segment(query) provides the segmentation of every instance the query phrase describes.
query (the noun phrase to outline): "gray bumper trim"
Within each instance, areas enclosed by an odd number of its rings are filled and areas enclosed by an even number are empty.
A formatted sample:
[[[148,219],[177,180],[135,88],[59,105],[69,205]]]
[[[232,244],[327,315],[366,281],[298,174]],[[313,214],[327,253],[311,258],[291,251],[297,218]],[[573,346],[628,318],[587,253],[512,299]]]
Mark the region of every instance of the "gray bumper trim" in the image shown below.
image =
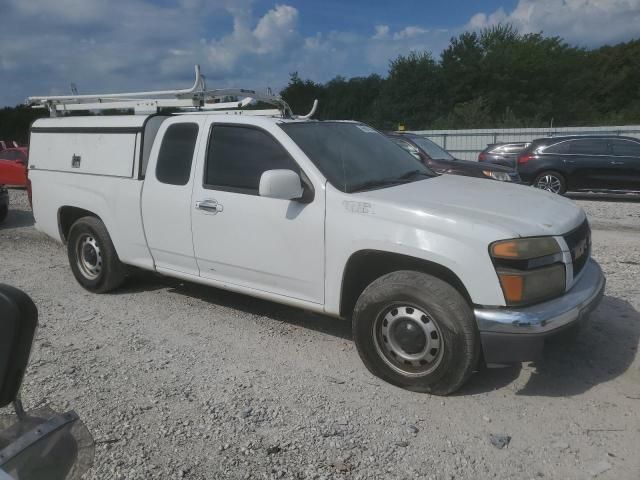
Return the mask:
[[[522,308],[476,308],[474,312],[480,333],[486,332],[518,334],[533,334],[548,333],[577,321],[584,315],[597,307],[604,292],[606,280],[599,266],[594,260],[590,259],[585,266],[579,278],[572,288],[561,297],[539,304]]]

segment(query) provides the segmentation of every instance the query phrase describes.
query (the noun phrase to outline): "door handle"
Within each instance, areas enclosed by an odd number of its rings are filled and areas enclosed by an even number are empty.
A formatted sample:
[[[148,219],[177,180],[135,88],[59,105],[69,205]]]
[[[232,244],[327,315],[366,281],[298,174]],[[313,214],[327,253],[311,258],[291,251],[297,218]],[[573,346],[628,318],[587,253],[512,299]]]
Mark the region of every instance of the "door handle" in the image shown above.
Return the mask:
[[[196,204],[196,208],[203,210],[209,213],[216,214],[223,211],[223,205],[212,199],[205,199],[207,200],[197,201]]]
[[[625,163],[623,162],[611,161],[610,164],[613,165],[622,165]]]

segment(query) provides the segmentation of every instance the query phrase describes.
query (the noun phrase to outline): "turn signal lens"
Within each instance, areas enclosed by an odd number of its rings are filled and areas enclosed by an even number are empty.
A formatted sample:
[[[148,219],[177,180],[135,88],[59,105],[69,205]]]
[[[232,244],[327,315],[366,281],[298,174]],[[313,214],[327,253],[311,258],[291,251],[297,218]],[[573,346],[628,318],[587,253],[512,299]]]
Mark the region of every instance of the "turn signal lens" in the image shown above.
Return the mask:
[[[490,250],[492,257],[504,259],[529,259],[541,257],[549,255],[553,255],[562,252],[558,243],[553,237],[530,237],[496,242],[492,244]]]
[[[516,241],[506,241],[493,244],[491,248],[492,256],[499,258],[519,258],[519,251],[517,246]]]
[[[500,269],[497,272],[507,305],[519,305],[530,304],[546,300],[563,294],[565,290],[565,284],[566,272],[563,264],[554,264],[554,265],[527,271],[523,271]]]
[[[513,304],[522,302],[524,281],[523,277],[521,275],[499,274],[500,281],[507,303]]]

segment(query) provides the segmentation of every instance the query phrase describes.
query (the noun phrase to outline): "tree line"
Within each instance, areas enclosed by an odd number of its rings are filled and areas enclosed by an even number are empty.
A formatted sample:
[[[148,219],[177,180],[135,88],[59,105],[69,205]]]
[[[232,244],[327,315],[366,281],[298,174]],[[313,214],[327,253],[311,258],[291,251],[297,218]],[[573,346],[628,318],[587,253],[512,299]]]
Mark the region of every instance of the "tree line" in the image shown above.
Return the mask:
[[[351,78],[337,77],[324,84],[302,78],[294,72],[282,94],[296,113],[307,113],[315,97],[320,101],[316,119],[356,119],[383,129],[395,129],[401,123],[408,129],[514,128],[530,127],[640,124],[640,39],[614,45],[591,49],[570,45],[559,37],[547,37],[541,33],[521,34],[510,25],[500,25],[477,32],[466,32],[453,38],[437,60],[430,52],[412,52],[392,60],[386,78],[376,74]]]
[[[499,25],[476,32],[465,32],[453,38],[437,59],[429,52],[411,52],[391,60],[387,76],[374,74],[364,77],[347,78],[339,76],[325,83],[318,83],[293,73],[281,94],[296,113],[307,113],[315,99],[320,100],[315,119],[355,119],[371,124],[381,129],[396,129],[401,124],[410,129],[501,128],[640,124],[640,39],[591,49],[570,45],[561,38],[545,36],[541,33],[522,34],[510,25]],[[22,143],[27,142],[29,124],[37,117],[47,115],[47,111],[18,106],[0,109],[0,139],[14,139]]]

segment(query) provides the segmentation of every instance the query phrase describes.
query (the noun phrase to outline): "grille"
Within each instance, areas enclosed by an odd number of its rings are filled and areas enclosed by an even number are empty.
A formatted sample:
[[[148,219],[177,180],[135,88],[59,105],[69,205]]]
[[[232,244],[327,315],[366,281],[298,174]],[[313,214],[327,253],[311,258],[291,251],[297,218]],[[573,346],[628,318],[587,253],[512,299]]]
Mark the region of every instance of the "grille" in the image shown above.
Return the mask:
[[[565,235],[564,238],[570,251],[573,265],[573,272],[574,278],[582,271],[590,255],[591,245],[591,231],[587,220],[585,220],[579,227]]]

